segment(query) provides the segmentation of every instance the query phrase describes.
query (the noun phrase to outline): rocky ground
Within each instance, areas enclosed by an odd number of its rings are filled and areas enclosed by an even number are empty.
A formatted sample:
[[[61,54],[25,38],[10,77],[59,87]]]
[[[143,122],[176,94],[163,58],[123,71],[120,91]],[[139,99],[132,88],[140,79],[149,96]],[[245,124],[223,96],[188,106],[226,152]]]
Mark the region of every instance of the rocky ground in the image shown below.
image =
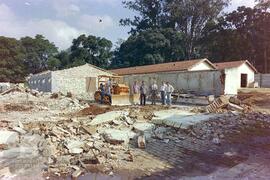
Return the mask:
[[[137,106],[111,107],[88,103],[70,95],[52,94],[36,94],[16,91],[0,96],[0,177],[44,179],[56,179],[70,177],[79,177],[83,179],[190,179],[266,179],[270,173],[267,161],[270,157],[269,149],[270,129],[270,115],[264,112],[251,111],[245,112],[223,110],[221,114],[205,114],[205,107],[183,106],[174,106],[170,108],[162,106],[151,106],[141,107]]]

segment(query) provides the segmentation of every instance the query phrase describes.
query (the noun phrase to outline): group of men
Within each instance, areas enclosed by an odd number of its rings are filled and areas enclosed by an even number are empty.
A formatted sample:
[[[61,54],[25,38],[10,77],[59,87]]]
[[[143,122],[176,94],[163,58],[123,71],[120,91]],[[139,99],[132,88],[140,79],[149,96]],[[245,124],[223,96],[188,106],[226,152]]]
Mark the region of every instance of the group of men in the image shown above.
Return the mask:
[[[150,94],[152,105],[156,105],[156,102],[158,97],[159,91],[160,93],[161,100],[163,105],[171,105],[171,96],[174,90],[174,87],[168,82],[162,82],[160,89],[155,81],[153,84],[152,83],[148,89],[147,84],[146,86],[145,81],[142,81],[140,86],[136,80],[133,85],[133,93],[136,94],[140,94],[140,105],[143,105],[143,107],[146,103],[146,98],[147,94]]]

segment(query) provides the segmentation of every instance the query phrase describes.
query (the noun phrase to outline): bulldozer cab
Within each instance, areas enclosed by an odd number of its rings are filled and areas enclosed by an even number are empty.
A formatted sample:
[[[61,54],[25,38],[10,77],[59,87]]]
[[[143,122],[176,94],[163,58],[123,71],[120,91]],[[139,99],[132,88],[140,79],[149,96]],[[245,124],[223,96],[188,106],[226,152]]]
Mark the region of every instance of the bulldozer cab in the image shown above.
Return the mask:
[[[120,76],[111,76],[101,75],[99,76],[98,77],[98,85],[99,87],[101,83],[104,84],[105,84],[110,80],[111,80],[111,84],[113,85],[118,84],[121,82],[122,82],[122,77]]]
[[[99,90],[95,92],[95,100],[96,102],[100,102],[104,104],[117,105],[130,105],[130,100],[129,87],[121,82],[123,82],[122,76],[112,76],[100,75],[102,76],[98,76],[98,86],[100,87],[101,84],[106,85],[106,84],[110,79],[111,81],[111,92],[110,94],[102,93],[99,88]]]

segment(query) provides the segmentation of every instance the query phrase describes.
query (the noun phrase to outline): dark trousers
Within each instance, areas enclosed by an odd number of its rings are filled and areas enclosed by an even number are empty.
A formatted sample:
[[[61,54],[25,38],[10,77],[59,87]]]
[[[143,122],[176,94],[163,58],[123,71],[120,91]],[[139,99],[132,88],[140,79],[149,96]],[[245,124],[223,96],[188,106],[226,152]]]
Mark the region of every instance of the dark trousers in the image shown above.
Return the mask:
[[[165,105],[166,103],[166,96],[165,91],[161,91],[161,97],[162,105]]]
[[[145,105],[146,103],[146,95],[144,94],[140,94],[140,105]]]
[[[152,90],[151,95],[151,97],[152,105],[156,105],[157,94],[157,90]]]
[[[103,92],[102,91],[100,95],[101,95],[100,103],[103,104],[103,101],[105,93]]]

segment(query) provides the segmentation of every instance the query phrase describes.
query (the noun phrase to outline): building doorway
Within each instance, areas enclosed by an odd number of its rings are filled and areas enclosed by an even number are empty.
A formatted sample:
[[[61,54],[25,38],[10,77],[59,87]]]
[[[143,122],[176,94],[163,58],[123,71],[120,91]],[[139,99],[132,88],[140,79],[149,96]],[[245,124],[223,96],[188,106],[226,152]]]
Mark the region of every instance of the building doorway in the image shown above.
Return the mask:
[[[246,88],[247,86],[247,79],[248,75],[246,74],[241,74],[241,88]]]

